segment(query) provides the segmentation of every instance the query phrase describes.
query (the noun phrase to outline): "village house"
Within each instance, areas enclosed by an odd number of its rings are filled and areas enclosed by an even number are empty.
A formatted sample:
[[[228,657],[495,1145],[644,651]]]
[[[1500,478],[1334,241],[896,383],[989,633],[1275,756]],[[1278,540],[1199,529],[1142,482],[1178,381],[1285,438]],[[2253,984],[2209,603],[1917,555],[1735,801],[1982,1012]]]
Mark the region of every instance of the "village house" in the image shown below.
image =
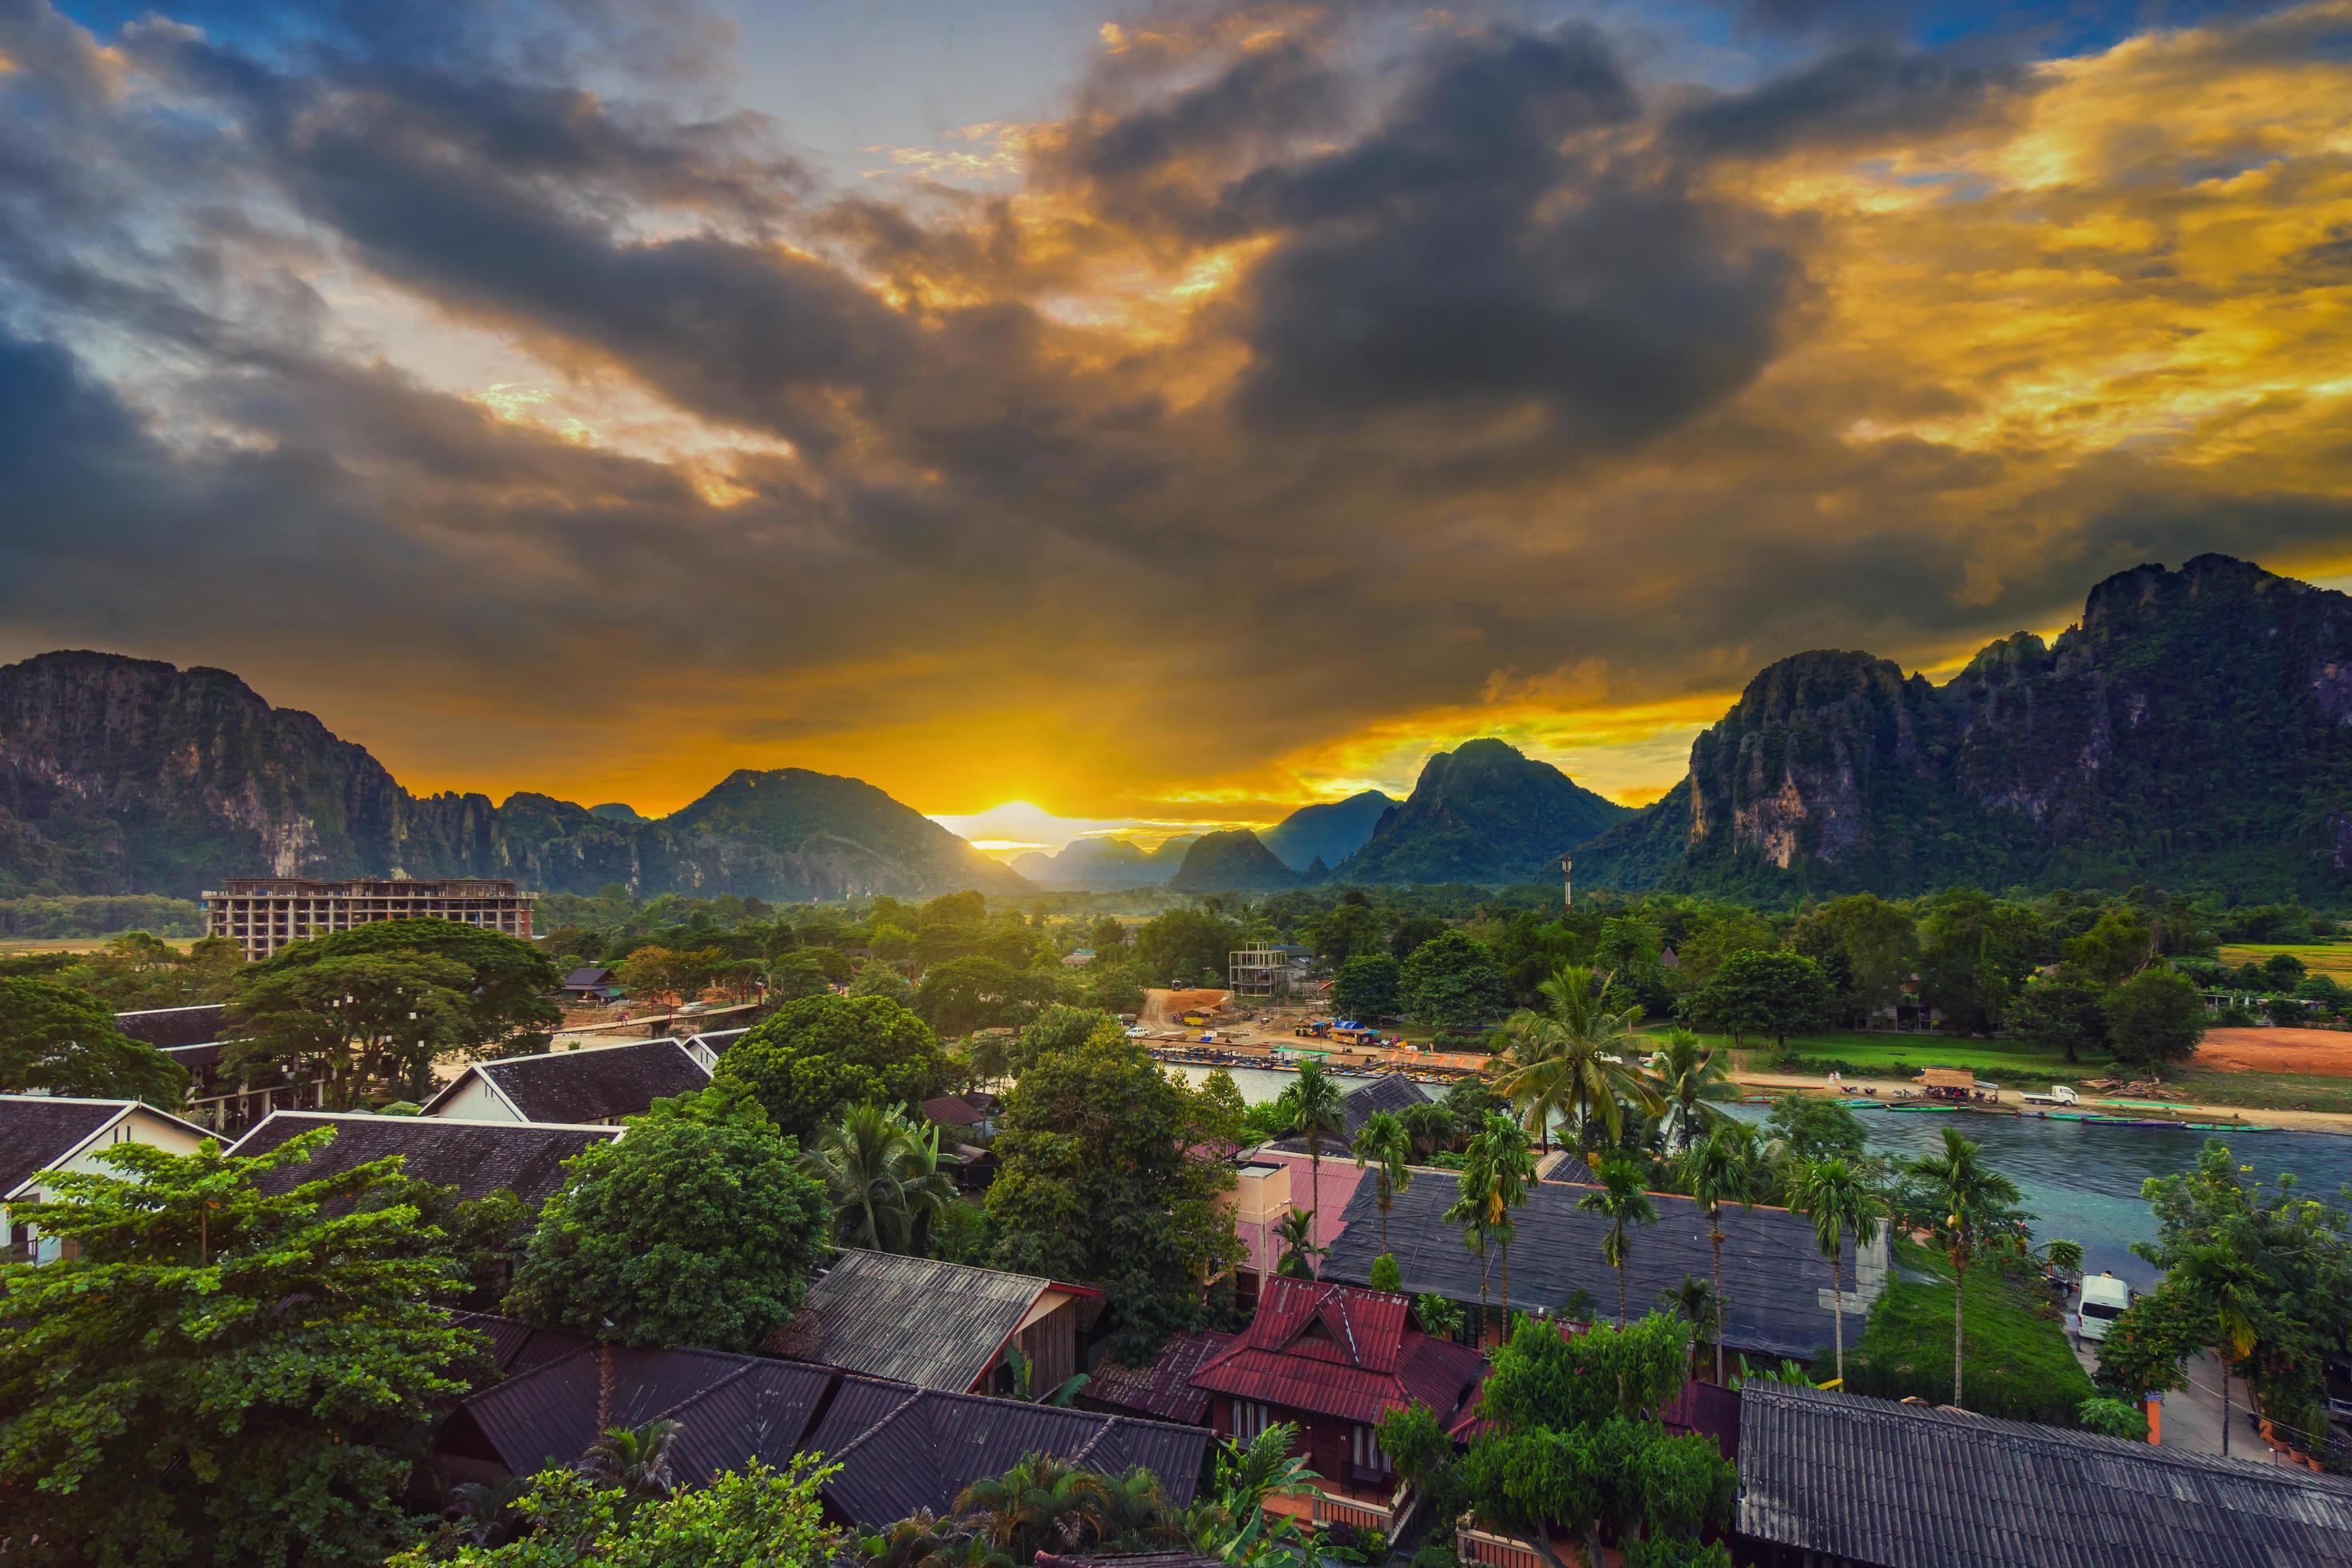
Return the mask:
[[[200,1127],[138,1101],[13,1094],[0,1096],[0,1261],[44,1264],[73,1255],[70,1243],[40,1236],[33,1223],[13,1217],[16,1212],[47,1197],[37,1173],[51,1171],[121,1174],[99,1157],[106,1151],[125,1143],[142,1143],[175,1154],[194,1154],[211,1134]]]
[[[689,1036],[684,1043],[688,1054],[708,1072],[715,1074],[719,1059],[728,1048],[750,1032],[749,1026],[719,1031],[708,1031]]]
[[[1189,1382],[1210,1395],[1208,1424],[1220,1436],[1245,1443],[1273,1425],[1294,1422],[1300,1431],[1297,1447],[1322,1478],[1315,1496],[1296,1501],[1315,1522],[1394,1529],[1401,1486],[1378,1440],[1378,1421],[1419,1401],[1450,1426],[1477,1393],[1486,1364],[1479,1352],[1426,1333],[1413,1325],[1407,1297],[1317,1280],[1276,1277],[1267,1281],[1249,1325],[1201,1362]]]
[[[1041,1397],[1083,1370],[1077,1336],[1100,1312],[1104,1294],[1097,1289],[925,1258],[849,1247],[811,1286],[802,1313],[770,1335],[763,1348],[772,1354],[927,1388],[992,1394],[1020,1393],[1018,1376],[1007,1352],[1017,1350],[1030,1368],[1030,1392]]]
[[[618,999],[626,994],[614,968],[604,965],[585,965],[572,970],[563,979],[562,990],[566,997],[584,1001],[607,1002]]]
[[[399,1154],[407,1176],[455,1190],[458,1201],[475,1201],[500,1190],[511,1191],[534,1210],[565,1183],[564,1163],[595,1145],[619,1139],[623,1130],[610,1126],[484,1121],[348,1112],[280,1111],[271,1116],[227,1151],[235,1156],[251,1156],[271,1152],[299,1135],[326,1127],[335,1135],[311,1157],[263,1175],[257,1184],[265,1192],[281,1192],[380,1159]]]
[[[712,1077],[679,1040],[667,1038],[482,1061],[468,1066],[424,1105],[424,1116],[470,1121],[529,1121],[571,1125],[614,1124],[646,1111],[655,1100],[700,1091]]]
[[[316,1071],[266,1058],[234,1064],[228,1059],[225,1005],[217,1003],[116,1013],[116,1025],[124,1034],[154,1047],[189,1073],[189,1085],[180,1110],[184,1119],[231,1138],[240,1134],[278,1109],[314,1108],[324,1103],[324,1079]]]

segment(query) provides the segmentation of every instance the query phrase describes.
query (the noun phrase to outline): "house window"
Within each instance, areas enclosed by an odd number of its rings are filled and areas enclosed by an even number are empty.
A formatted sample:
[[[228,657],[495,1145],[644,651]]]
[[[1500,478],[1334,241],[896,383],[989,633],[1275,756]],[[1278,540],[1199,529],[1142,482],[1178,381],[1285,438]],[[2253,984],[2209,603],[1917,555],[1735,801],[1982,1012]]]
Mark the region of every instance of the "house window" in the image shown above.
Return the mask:
[[[1354,1465],[1359,1469],[1382,1475],[1391,1473],[1391,1462],[1379,1442],[1376,1428],[1357,1426],[1351,1428],[1352,1456]]]
[[[1261,1403],[1237,1398],[1234,1401],[1234,1437],[1238,1442],[1246,1444],[1276,1424],[1276,1420],[1270,1407]]]

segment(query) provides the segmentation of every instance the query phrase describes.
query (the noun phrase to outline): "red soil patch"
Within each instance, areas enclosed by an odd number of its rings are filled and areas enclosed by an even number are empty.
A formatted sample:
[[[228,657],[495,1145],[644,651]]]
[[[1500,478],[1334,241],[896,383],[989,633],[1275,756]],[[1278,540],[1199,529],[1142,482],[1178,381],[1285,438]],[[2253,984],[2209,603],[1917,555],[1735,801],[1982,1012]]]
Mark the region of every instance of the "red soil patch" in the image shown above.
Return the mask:
[[[2352,1078],[2352,1032],[2292,1027],[2232,1027],[2209,1029],[2194,1059],[2194,1067],[2223,1071],[2250,1071]]]

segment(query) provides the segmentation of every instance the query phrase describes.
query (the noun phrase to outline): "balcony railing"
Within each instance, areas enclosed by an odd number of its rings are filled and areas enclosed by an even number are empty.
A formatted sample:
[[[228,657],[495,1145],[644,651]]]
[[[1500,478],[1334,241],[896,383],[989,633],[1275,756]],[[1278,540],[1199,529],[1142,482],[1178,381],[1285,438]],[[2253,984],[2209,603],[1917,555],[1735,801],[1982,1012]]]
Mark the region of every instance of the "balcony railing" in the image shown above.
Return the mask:
[[[1463,1563],[1484,1564],[1487,1568],[1544,1568],[1542,1558],[1531,1545],[1513,1538],[1490,1533],[1465,1524],[1456,1526],[1456,1555]]]

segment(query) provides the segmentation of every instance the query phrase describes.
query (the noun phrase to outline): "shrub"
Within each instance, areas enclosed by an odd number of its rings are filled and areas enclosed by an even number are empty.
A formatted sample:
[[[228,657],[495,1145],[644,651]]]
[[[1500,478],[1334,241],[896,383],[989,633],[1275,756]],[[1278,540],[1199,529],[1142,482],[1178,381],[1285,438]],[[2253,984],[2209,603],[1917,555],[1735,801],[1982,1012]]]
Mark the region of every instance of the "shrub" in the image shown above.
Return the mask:
[[[2084,1400],[2077,1408],[2077,1422],[2084,1430],[2137,1442],[2147,1442],[2149,1428],[2143,1405],[2126,1400],[2101,1396]]]

